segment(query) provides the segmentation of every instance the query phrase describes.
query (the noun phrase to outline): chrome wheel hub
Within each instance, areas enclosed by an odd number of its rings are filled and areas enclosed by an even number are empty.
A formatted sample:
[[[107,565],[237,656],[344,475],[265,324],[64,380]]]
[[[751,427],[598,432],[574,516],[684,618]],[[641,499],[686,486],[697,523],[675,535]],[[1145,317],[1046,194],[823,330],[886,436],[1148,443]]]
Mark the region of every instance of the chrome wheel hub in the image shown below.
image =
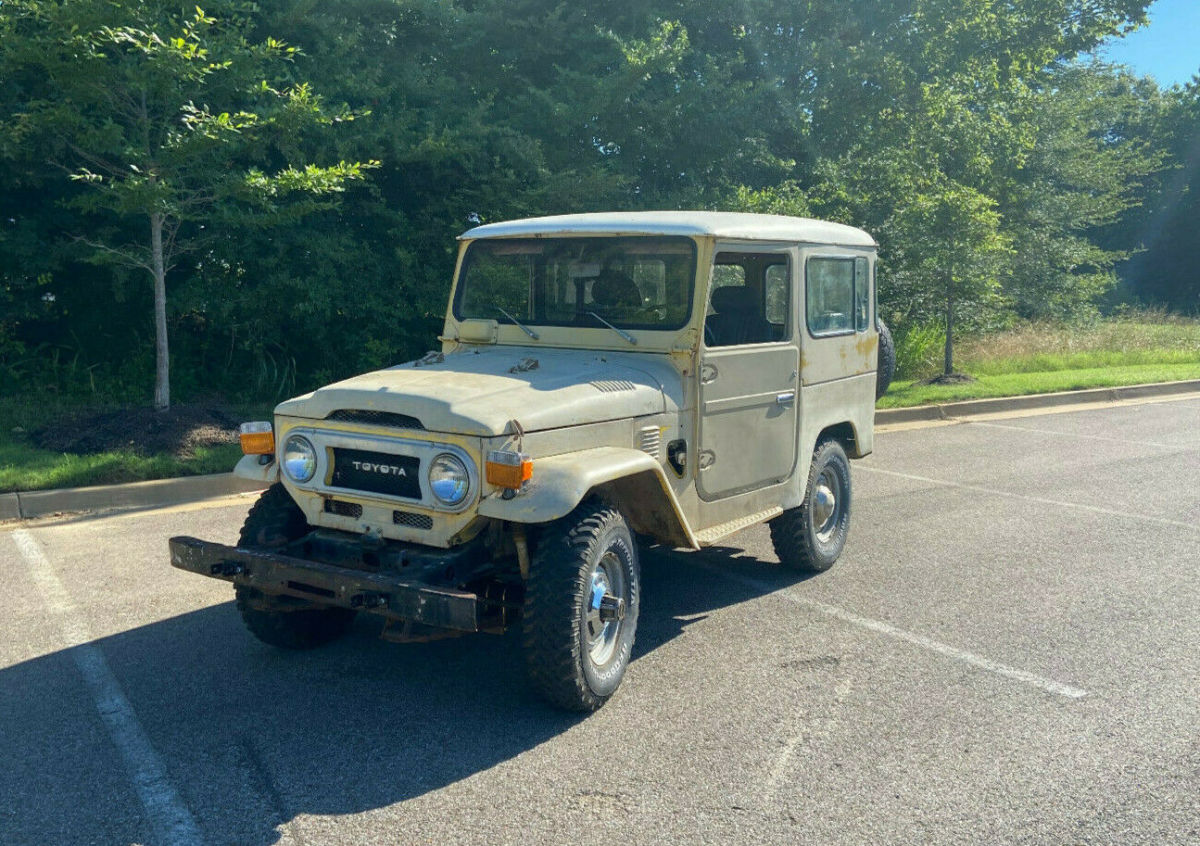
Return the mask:
[[[615,553],[608,551],[601,559],[592,571],[583,624],[586,647],[591,661],[598,666],[606,664],[612,657],[616,650],[627,607],[626,581],[621,562]]]
[[[837,494],[839,486],[836,476],[830,469],[826,468],[817,479],[814,485],[811,504],[814,528],[820,540],[825,540],[832,535],[837,523],[838,507],[838,498]]]

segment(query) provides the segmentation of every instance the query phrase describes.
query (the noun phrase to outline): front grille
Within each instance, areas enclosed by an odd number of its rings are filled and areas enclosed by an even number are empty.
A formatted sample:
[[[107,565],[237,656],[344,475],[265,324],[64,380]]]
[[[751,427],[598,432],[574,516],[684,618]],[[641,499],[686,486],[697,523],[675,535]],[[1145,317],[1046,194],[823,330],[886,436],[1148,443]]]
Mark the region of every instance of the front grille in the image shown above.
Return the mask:
[[[326,420],[399,428],[423,430],[424,426],[417,418],[407,415],[398,413],[361,409],[342,409],[334,411],[327,416]]]
[[[433,526],[433,519],[428,515],[414,513],[398,510],[393,510],[393,524],[424,530],[430,530]]]
[[[345,448],[333,448],[333,469],[330,482],[332,486],[348,490],[359,490],[415,500],[421,500],[421,491],[419,478],[420,460],[416,457]]]
[[[357,519],[362,516],[362,507],[360,504],[331,499],[326,499],[324,505],[324,512]]]

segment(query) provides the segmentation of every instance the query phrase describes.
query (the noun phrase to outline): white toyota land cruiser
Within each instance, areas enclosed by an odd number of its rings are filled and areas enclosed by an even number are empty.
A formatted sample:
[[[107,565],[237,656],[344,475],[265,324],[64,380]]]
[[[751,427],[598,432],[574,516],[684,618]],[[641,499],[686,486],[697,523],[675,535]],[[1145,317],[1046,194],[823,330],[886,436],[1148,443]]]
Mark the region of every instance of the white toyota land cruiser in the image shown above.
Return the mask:
[[[267,643],[286,648],[311,648],[341,635],[357,612],[383,617],[385,638],[409,640],[522,625],[530,681],[546,698],[567,709],[595,710],[615,692],[627,667],[637,627],[641,583],[635,533],[669,546],[697,549],[763,520],[785,566],[820,572],[835,563],[846,541],[852,500],[849,462],[872,451],[878,333],[874,289],[875,241],[862,230],[827,222],[778,216],[700,212],[646,212],[547,217],[480,226],[463,234],[440,350],[412,362],[348,379],[279,404],[272,423],[244,424],[238,474],[270,485],[248,515],[236,548],[182,536],[169,541],[173,566],[234,582],[239,609],[250,631]]]

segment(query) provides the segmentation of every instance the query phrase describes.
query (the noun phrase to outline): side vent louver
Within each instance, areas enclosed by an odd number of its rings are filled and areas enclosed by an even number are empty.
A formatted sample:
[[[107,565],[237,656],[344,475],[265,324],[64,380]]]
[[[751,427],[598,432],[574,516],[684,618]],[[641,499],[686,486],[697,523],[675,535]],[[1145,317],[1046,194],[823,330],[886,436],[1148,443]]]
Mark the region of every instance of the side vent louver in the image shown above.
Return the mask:
[[[661,429],[658,427],[646,427],[639,430],[638,437],[638,448],[657,459],[660,457],[661,443]]]
[[[625,380],[596,380],[588,383],[598,391],[606,393],[613,393],[636,390],[636,386],[633,382]]]

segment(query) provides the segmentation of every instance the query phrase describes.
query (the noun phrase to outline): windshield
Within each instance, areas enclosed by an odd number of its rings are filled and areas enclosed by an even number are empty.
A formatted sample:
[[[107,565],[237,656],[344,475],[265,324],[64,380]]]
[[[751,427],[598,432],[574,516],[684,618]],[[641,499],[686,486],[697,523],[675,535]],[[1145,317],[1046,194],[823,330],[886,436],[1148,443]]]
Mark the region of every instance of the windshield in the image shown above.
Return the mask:
[[[453,309],[456,319],[493,319],[505,324],[567,326],[602,328],[605,324],[628,329],[679,329],[687,323],[690,314],[696,259],[695,244],[686,237],[588,237],[482,240],[473,242],[466,253]]]

